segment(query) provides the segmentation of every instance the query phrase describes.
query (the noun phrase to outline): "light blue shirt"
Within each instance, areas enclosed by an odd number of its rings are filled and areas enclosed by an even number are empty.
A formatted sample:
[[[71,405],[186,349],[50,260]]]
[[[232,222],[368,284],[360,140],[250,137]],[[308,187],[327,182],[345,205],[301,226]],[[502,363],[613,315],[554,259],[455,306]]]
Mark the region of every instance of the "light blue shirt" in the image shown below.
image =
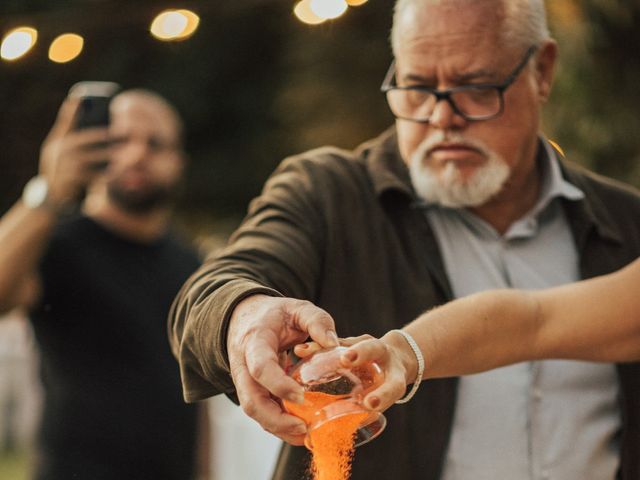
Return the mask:
[[[519,364],[460,378],[452,432],[444,468],[443,480],[608,480],[614,478],[619,462],[617,435],[620,430],[617,378],[614,365],[572,361],[539,361]],[[514,288],[537,289],[569,283],[579,279],[578,254],[559,199],[578,200],[584,197],[584,193],[563,179],[555,152],[544,140],[543,173],[540,197],[531,211],[515,222],[502,236],[490,225],[466,209],[457,209],[429,206],[425,213],[435,233],[455,297],[461,297],[491,288]]]

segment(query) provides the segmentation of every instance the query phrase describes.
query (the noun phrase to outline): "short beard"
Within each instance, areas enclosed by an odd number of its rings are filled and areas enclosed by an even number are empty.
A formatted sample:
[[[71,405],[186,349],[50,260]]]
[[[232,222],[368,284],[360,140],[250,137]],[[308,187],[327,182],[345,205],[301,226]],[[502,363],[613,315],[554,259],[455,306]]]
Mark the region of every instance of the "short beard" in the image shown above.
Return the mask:
[[[458,135],[440,133],[421,144],[410,159],[409,166],[411,180],[417,194],[427,203],[432,203],[451,208],[476,207],[486,203],[493,197],[499,193],[510,175],[510,168],[502,157],[479,142],[470,140]],[[486,165],[481,166],[469,179],[464,180],[453,162],[448,162],[442,171],[435,172],[428,163],[427,153],[439,143],[445,141],[460,143],[467,145],[481,152],[487,159]]]
[[[142,190],[134,191],[124,189],[114,182],[107,183],[107,194],[113,203],[126,212],[136,215],[143,215],[159,209],[166,208],[172,203],[175,197],[175,193],[172,189],[162,186],[155,186],[151,188]]]

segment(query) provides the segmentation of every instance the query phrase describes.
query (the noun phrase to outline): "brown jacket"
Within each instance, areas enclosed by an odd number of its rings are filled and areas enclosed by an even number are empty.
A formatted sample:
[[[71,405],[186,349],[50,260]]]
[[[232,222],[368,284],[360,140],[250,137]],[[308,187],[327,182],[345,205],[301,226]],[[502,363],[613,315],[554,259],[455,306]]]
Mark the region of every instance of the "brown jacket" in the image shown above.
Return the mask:
[[[285,160],[268,181],[261,196],[252,201],[247,217],[224,251],[209,260],[185,285],[175,302],[171,316],[171,342],[181,368],[185,399],[190,402],[221,393],[234,395],[225,350],[226,326],[232,309],[243,297],[256,292],[311,300],[334,316],[340,337],[369,333],[377,336],[408,323],[425,310],[453,298],[435,239],[422,211],[417,207],[406,168],[400,157],[393,129],[351,153],[326,147]],[[427,380],[411,403],[387,410],[387,429],[378,439],[358,449],[353,468],[352,480],[374,479],[438,480],[449,440],[458,379]],[[563,201],[580,257],[581,274],[585,278],[612,272],[640,256],[640,195],[628,187],[563,164],[563,172],[567,179],[585,192],[586,198],[579,202]],[[640,364],[619,365],[623,430],[621,434],[621,479],[640,479]],[[273,479],[290,480],[305,478],[307,455],[305,448],[285,446]]]

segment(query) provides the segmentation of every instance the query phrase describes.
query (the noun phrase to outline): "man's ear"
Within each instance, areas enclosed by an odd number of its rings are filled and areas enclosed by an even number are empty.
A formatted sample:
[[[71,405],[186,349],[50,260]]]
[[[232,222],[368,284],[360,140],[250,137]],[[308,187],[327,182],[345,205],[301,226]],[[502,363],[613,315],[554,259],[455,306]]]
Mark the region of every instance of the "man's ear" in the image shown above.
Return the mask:
[[[535,69],[539,98],[542,103],[546,102],[550,96],[554,78],[558,52],[557,44],[554,40],[550,39],[542,43],[535,57]]]

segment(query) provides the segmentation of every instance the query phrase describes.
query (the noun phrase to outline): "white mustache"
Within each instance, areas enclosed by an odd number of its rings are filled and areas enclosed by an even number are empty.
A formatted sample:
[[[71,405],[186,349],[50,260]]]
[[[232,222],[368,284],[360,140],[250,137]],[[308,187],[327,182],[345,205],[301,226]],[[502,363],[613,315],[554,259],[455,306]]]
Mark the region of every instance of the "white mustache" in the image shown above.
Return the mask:
[[[439,131],[427,138],[419,145],[414,154],[414,158],[418,158],[421,160],[426,157],[427,157],[438,147],[453,143],[472,149],[476,150],[484,156],[488,157],[490,155],[487,148],[479,142],[471,139],[466,138],[462,135],[457,133],[446,133],[442,131]]]

